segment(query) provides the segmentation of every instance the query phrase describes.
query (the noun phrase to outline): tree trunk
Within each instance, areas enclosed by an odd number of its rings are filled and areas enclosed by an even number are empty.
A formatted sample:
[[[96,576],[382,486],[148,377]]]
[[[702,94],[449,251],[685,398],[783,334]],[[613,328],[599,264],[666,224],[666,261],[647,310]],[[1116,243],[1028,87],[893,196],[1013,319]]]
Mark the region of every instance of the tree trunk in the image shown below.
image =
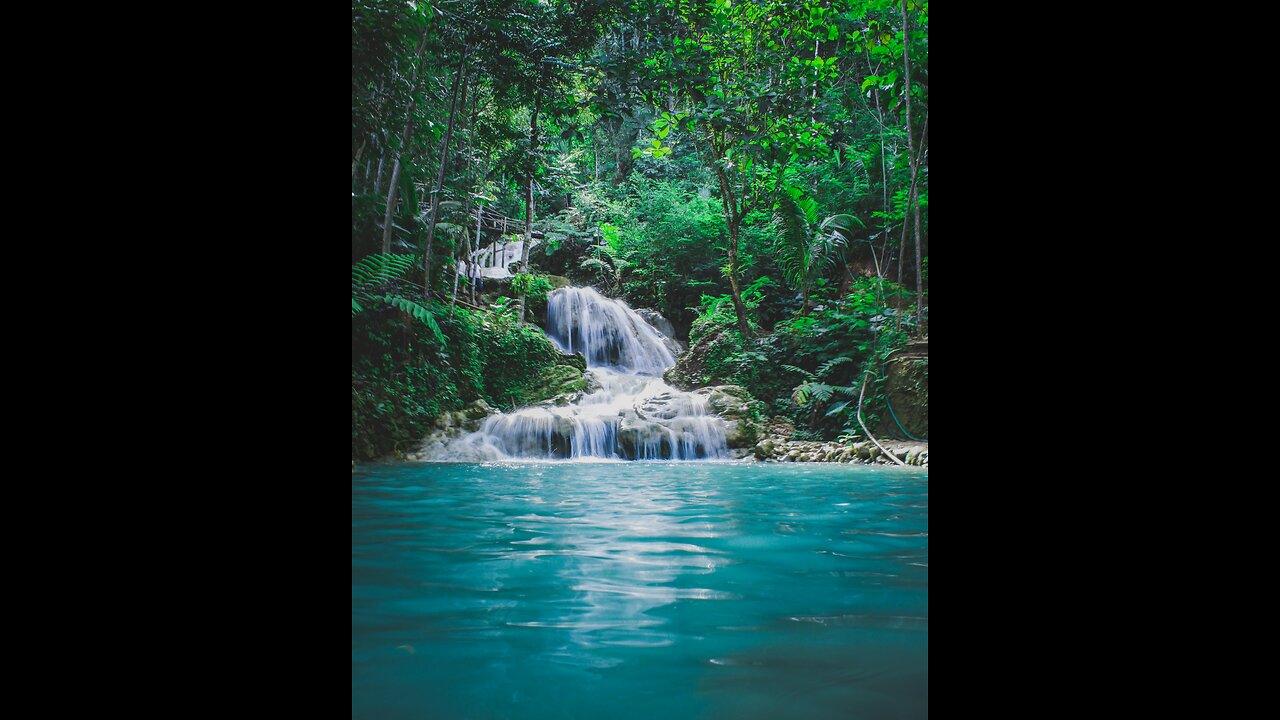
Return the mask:
[[[425,31],[418,47],[416,57],[417,61],[413,67],[413,78],[411,82],[410,101],[405,124],[402,132],[400,145],[396,153],[396,157],[388,194],[384,223],[384,228],[382,244],[382,254],[389,254],[393,215],[398,191],[398,182],[401,169],[401,157],[407,149],[412,128],[414,110],[416,103],[415,93],[417,88],[417,79],[423,55],[426,48],[428,36]],[[381,174],[381,161],[379,170]]]
[[[470,290],[470,297],[472,306],[477,305],[476,288],[476,279],[475,275],[476,271],[475,262],[471,260],[470,254],[468,254],[468,278]],[[476,244],[475,248],[478,252],[483,246],[482,239],[482,219],[484,208],[482,201],[478,206],[477,215]]]
[[[529,250],[532,239],[532,226],[534,219],[535,207],[534,184],[534,172],[537,160],[538,134],[538,117],[540,109],[540,94],[535,94],[535,101],[531,118],[529,172],[527,176],[526,225],[519,268],[519,272],[526,272],[528,265]],[[522,291],[519,295],[519,324],[524,325],[526,314],[526,293]]]
[[[730,271],[729,275],[732,297],[744,349],[751,338],[746,310],[737,278],[738,268],[738,240],[739,230],[738,223],[734,222],[729,225],[729,265]]]
[[[916,263],[916,274],[917,336],[921,335],[923,329],[921,325],[922,309],[924,301],[922,283],[921,259],[920,216],[918,201],[918,188],[917,179],[919,167],[919,159],[915,152],[914,134],[911,97],[912,93],[909,53],[909,28],[906,4],[906,0],[901,0],[901,11],[903,22],[904,79],[906,94],[906,112],[908,151],[908,158],[911,164],[911,202],[914,206],[915,228],[914,236]],[[904,214],[904,240],[906,228],[906,219]]]
[[[353,182],[357,167],[367,143],[367,137],[361,145],[354,157],[352,163],[351,170]]]
[[[463,81],[466,63],[470,50],[469,45],[464,45],[458,68],[454,76],[448,122],[441,149],[439,170],[431,198],[431,207],[424,249],[424,296],[429,299],[431,286],[431,262],[435,229],[438,222],[440,199],[449,158],[449,147],[455,122],[460,87]]]

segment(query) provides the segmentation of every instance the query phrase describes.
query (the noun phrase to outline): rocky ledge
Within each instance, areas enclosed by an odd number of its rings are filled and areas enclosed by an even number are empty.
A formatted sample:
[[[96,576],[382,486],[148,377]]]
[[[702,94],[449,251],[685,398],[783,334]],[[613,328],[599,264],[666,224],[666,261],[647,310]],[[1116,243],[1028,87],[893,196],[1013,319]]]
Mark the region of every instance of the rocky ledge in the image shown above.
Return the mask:
[[[850,446],[836,442],[787,440],[778,436],[769,436],[757,443],[752,450],[753,457],[758,460],[772,462],[836,462],[840,463],[893,464],[872,441],[857,442]],[[908,465],[928,467],[928,443],[903,442],[882,440],[881,444],[893,455]]]

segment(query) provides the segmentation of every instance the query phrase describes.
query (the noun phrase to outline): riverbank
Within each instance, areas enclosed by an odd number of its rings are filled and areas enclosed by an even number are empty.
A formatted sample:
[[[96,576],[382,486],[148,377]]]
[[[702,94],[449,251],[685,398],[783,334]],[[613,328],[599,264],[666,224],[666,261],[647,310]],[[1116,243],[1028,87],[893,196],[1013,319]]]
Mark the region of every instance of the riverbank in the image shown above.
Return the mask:
[[[861,441],[849,445],[834,441],[815,441],[789,440],[779,436],[768,436],[753,447],[747,459],[766,462],[814,462],[880,464],[886,465],[895,464],[871,441]],[[929,463],[929,442],[894,441],[881,439],[880,444],[891,454],[908,465],[926,467]]]

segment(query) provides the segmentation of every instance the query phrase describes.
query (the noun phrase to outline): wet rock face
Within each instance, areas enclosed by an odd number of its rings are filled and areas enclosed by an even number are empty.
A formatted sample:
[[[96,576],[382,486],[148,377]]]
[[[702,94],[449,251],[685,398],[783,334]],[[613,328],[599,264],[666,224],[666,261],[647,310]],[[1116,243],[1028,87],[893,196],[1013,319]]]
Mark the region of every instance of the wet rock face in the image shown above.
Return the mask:
[[[673,449],[667,429],[656,423],[632,416],[623,418],[619,425],[617,439],[618,452],[621,457],[628,460],[671,457]]]
[[[672,323],[656,310],[648,308],[639,308],[634,311],[664,337],[669,351],[671,351],[673,356],[678,356],[684,349],[682,345],[676,338],[676,332]]]

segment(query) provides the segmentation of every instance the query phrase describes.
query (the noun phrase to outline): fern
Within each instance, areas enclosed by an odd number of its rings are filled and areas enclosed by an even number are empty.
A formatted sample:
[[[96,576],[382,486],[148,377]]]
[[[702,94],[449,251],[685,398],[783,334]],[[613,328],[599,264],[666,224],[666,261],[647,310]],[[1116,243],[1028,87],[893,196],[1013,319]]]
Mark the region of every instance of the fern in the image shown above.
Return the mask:
[[[353,318],[368,307],[381,303],[403,311],[426,325],[436,340],[442,345],[446,344],[446,338],[436,319],[438,312],[429,305],[423,305],[413,300],[386,292],[374,291],[377,287],[401,278],[416,267],[414,255],[376,254],[364,258],[352,266],[352,287],[351,310]]]
[[[364,287],[382,284],[400,278],[415,267],[414,256],[410,255],[384,254],[375,254],[363,258],[352,266],[352,287]]]
[[[811,384],[807,381],[797,386],[793,391],[791,399],[794,405],[802,406],[808,403],[811,395]]]
[[[853,362],[852,358],[842,356],[831,359],[818,368],[814,374],[818,377],[827,377],[831,370],[838,365],[846,363]]]
[[[830,385],[814,382],[816,383],[809,383],[810,392],[813,400],[816,402],[825,402],[830,399],[834,388]]]
[[[437,341],[442,344],[446,344],[446,338],[436,320],[433,311],[427,307],[407,298],[386,294],[382,299],[388,304],[409,314],[413,317],[423,322],[432,332]]]
[[[786,370],[805,376],[810,381],[815,379],[815,375],[804,369],[796,366],[784,364],[779,367]]]

